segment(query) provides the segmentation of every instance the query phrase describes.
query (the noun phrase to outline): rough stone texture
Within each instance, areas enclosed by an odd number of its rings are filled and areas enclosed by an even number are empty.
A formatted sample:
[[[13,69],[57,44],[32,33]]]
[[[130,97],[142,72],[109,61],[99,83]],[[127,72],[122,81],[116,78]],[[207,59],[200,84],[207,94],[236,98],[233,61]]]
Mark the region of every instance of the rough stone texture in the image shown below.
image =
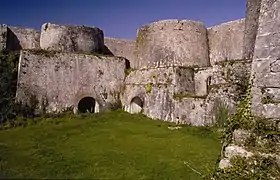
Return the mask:
[[[65,26],[48,23],[44,23],[41,29],[41,35],[40,44],[41,48],[47,50],[51,50],[63,52],[82,52],[93,53],[97,52],[101,54],[104,49],[104,38],[103,31],[98,28],[94,27],[76,26]]]
[[[174,119],[174,120],[184,124],[187,124],[195,126],[203,126],[211,124],[213,122],[209,120],[211,119],[206,119],[205,117],[206,112],[205,105],[205,99],[201,98],[184,98],[175,102]]]
[[[145,69],[133,71],[126,79],[126,84],[147,85],[147,84],[156,85],[164,85],[169,86],[173,89],[175,94],[179,94],[183,93],[194,94],[194,71],[192,68],[170,67],[169,68],[165,68]]]
[[[251,59],[253,58],[255,43],[256,37],[258,30],[259,18],[260,12],[261,0],[247,0],[246,12],[245,29],[243,47],[243,59]]]
[[[112,106],[118,102],[118,96],[123,86],[125,75],[125,58],[77,54],[58,53],[39,51],[28,51],[26,50],[21,52],[18,81],[17,94],[17,101],[25,103],[31,104],[32,98],[36,97],[39,102],[39,110],[46,108],[46,111],[61,111],[68,108],[73,108],[77,110],[78,101],[87,96],[93,97],[99,105],[99,110],[103,111]]]
[[[238,145],[243,146],[248,138],[250,137],[251,133],[245,130],[238,129],[234,131],[233,134],[233,140],[234,144]]]
[[[217,63],[218,62],[230,60],[238,60],[242,59],[243,51],[243,42],[245,25],[245,21],[244,19],[240,19],[240,20],[233,21],[221,24],[221,25],[216,26],[208,28],[209,50],[210,56],[209,54],[211,66]]]
[[[104,39],[104,43],[106,47],[104,48],[108,48],[109,52],[116,56],[124,57],[129,60],[131,64],[135,64],[131,61],[134,61],[134,53],[135,41],[133,40],[121,39],[115,38],[111,38],[105,37]]]
[[[26,49],[40,49],[40,32],[39,32],[34,29],[26,28],[22,28],[8,26],[9,31],[8,36],[7,49],[11,51],[15,50]]]
[[[142,26],[138,31],[137,35],[137,39],[135,47],[135,60],[130,66],[137,69],[146,68],[164,67],[177,66],[198,66],[200,67],[209,66],[208,46],[207,39],[207,31],[204,25],[200,22],[191,21],[183,20],[165,20],[152,23],[148,25]]]
[[[0,51],[2,51],[6,50],[7,35],[8,32],[6,31],[8,31],[7,26],[8,25],[0,25]]]
[[[206,123],[205,114],[205,98],[196,98],[194,87],[194,70],[190,68],[169,67],[169,68],[144,69],[131,72],[125,81],[126,87],[122,97],[122,102],[126,111],[130,112],[134,111],[132,100],[136,97],[139,97],[143,103],[143,113],[149,117],[155,119],[159,119],[172,122],[176,122],[186,124],[190,124],[196,126],[204,126],[212,123],[212,121]]]
[[[219,168],[223,169],[231,166],[230,160],[225,158],[223,160],[222,158],[220,162],[219,163]]]
[[[161,68],[137,70],[133,71],[127,76],[126,80],[126,84],[147,85],[145,84],[162,84],[171,85],[169,84],[175,85],[175,68],[171,67],[168,68]]]
[[[233,145],[226,147],[225,150],[225,157],[230,159],[231,158],[237,156],[245,157],[249,157],[253,155],[253,153],[247,151],[243,148],[239,146]]]
[[[262,0],[259,18],[259,25],[258,32],[256,38],[252,68],[253,85],[252,92],[252,113],[258,116],[262,116],[268,118],[280,118],[280,106],[278,102],[279,93],[280,85],[279,81],[280,75],[280,63],[279,59],[280,55],[280,43],[279,39],[280,29],[280,21],[278,21],[278,17],[280,13],[280,1],[276,0],[270,1],[266,0]]]

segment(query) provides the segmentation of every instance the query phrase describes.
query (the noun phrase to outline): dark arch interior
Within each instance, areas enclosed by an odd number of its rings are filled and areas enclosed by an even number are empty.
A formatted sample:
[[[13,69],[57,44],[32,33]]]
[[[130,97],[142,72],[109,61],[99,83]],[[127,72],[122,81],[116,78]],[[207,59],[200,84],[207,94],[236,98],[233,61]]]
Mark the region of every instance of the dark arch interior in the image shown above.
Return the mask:
[[[125,60],[125,67],[126,69],[130,69],[131,68],[130,63],[130,61],[126,59]]]
[[[134,103],[141,107],[142,109],[144,105],[144,104],[142,100],[138,97],[134,97],[131,101],[131,104]]]
[[[85,97],[79,101],[78,106],[78,111],[81,113],[94,113],[95,107],[95,99],[91,97]]]

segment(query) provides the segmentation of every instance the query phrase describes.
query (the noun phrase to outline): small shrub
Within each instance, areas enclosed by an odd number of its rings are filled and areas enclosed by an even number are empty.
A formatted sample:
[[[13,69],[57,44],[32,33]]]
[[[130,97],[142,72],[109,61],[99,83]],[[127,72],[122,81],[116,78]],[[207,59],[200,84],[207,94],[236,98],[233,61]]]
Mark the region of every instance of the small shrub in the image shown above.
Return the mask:
[[[224,127],[229,116],[229,111],[228,107],[224,104],[222,103],[218,103],[215,115],[216,124],[219,128],[223,128]]]

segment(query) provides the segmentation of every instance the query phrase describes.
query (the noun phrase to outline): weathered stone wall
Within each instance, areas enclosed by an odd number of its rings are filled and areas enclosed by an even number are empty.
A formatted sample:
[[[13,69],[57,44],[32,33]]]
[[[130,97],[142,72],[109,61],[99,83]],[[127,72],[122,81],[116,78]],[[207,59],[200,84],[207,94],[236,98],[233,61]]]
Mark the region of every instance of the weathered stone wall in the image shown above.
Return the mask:
[[[48,111],[61,111],[67,108],[72,108],[76,109],[79,101],[84,97],[89,96],[94,98],[98,103],[101,112],[118,102],[119,97],[118,97],[122,89],[125,76],[125,58],[101,56],[78,54],[59,53],[40,51],[25,50],[21,52],[19,68],[17,95],[17,101],[32,104],[32,98],[35,97],[39,101],[38,105],[41,110],[44,108]]]
[[[134,61],[134,53],[135,41],[133,40],[121,39],[115,38],[111,38],[105,37],[104,39],[104,43],[105,45],[112,54],[116,56],[124,57],[130,61],[130,62]]]
[[[205,68],[194,68],[178,67],[160,68],[136,70],[131,72],[125,81],[126,86],[121,99],[126,111],[132,112],[133,108],[131,108],[134,97],[138,97],[142,100],[143,108],[142,106],[143,113],[152,118],[192,125],[197,126],[203,126],[215,123],[215,118],[218,106],[226,106],[230,109],[230,113],[234,112],[236,105],[240,100],[250,74],[251,65],[251,61],[240,61],[228,61],[216,65],[217,69],[211,67]],[[241,84],[243,79],[245,84]]]
[[[7,31],[7,26],[5,25],[0,25],[0,51],[2,51],[6,50],[7,35],[8,31],[7,33],[8,29]]]
[[[40,44],[41,48],[47,50],[51,50],[63,52],[79,52],[96,53],[94,52],[102,53],[104,46],[104,38],[103,31],[98,28],[94,27],[76,26],[66,26],[53,24],[49,23],[44,23],[41,29],[41,35]]]
[[[240,20],[233,21],[221,24],[221,25],[216,26],[208,28],[209,49],[209,53],[210,61],[211,65],[215,65],[215,63],[217,63],[221,61],[234,60],[241,60],[243,57],[243,42],[245,25],[245,21],[244,19],[240,19]]]
[[[280,106],[279,102],[280,90],[280,85],[279,81],[280,77],[280,59],[279,61],[280,53],[280,28],[279,30],[280,24],[279,18],[280,10],[280,0],[267,1],[269,0],[262,0],[261,6],[258,31],[256,39],[252,69],[252,76],[254,79],[252,91],[252,111],[255,115],[262,116],[268,118],[280,118]]]
[[[259,19],[260,11],[261,0],[247,0],[246,14],[245,27],[244,39],[243,46],[243,59],[252,59],[253,57],[255,44],[256,36],[257,35]]]
[[[8,50],[12,50],[29,49],[40,49],[40,32],[39,32],[34,29],[26,28],[21,28],[8,26],[9,31],[8,36],[8,41],[7,46]]]
[[[136,69],[149,68],[164,67],[177,66],[196,66],[200,67],[209,66],[208,46],[207,39],[207,31],[204,25],[200,22],[191,21],[183,20],[164,20],[149,24],[144,26],[139,29],[137,35],[137,39],[135,47],[135,62],[132,63],[131,66]]]

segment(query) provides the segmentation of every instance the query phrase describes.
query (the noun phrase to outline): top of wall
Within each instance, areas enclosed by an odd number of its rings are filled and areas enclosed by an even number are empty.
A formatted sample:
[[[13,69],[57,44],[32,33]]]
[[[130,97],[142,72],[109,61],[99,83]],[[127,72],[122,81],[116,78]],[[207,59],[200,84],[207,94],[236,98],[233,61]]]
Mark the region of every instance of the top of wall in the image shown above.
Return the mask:
[[[124,57],[129,60],[132,61],[134,60],[134,56],[133,53],[135,45],[135,41],[133,40],[123,39],[115,38],[105,37],[104,39],[104,43],[106,47],[104,48],[107,48],[111,54],[116,55],[114,56],[119,56]]]
[[[52,50],[64,52],[87,52],[89,53],[102,52],[104,44],[104,38],[103,31],[100,29],[95,27],[77,26],[70,26],[60,25],[49,23],[42,24],[41,33],[40,45],[42,49],[48,50]]]
[[[184,20],[164,20],[162,21],[154,22],[148,25],[145,25],[140,28],[137,33],[137,37],[135,49],[135,64],[132,64],[132,67],[136,69],[156,68],[160,67],[183,66],[195,66],[202,67],[209,66],[208,48],[207,37],[207,31],[205,26],[200,22]]]
[[[210,60],[211,65],[213,65],[217,63],[222,61],[233,60],[238,60],[242,59],[243,55],[243,44],[245,25],[245,19],[241,19],[233,21],[232,21],[208,28],[208,32]]]
[[[7,46],[8,49],[18,50],[21,49],[40,49],[40,32],[34,29],[30,28],[22,28],[10,26],[8,26],[8,27],[10,31],[8,37],[9,38],[13,39],[13,41],[8,41]]]

